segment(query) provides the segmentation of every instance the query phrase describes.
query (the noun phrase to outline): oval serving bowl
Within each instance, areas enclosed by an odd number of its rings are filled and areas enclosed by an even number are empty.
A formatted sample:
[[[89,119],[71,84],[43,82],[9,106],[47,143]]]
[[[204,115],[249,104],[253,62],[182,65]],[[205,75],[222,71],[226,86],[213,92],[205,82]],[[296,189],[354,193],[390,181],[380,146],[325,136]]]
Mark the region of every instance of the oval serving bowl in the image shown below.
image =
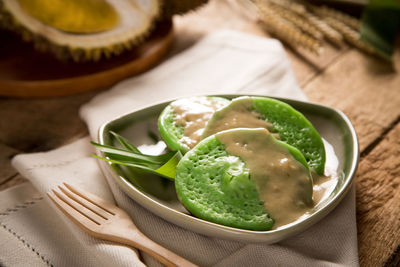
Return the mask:
[[[113,164],[103,161],[99,161],[103,174],[115,181],[126,194],[148,210],[170,222],[192,231],[209,236],[245,242],[255,242],[274,243],[294,235],[304,230],[323,218],[341,201],[350,188],[353,181],[359,158],[359,151],[356,133],[349,119],[340,111],[332,108],[317,104],[281,98],[275,98],[291,105],[305,115],[311,122],[324,140],[330,144],[330,153],[334,153],[333,165],[338,176],[336,185],[328,196],[319,203],[309,212],[296,221],[273,230],[265,231],[257,231],[238,229],[217,224],[192,216],[182,205],[177,198],[173,182],[160,177],[138,172]],[[115,145],[109,132],[113,131],[123,136],[144,151],[163,149],[162,142],[157,145],[154,137],[158,135],[157,119],[163,108],[169,104],[172,100],[127,113],[104,124],[99,130],[99,143],[106,145]],[[217,95],[231,99],[243,95]]]

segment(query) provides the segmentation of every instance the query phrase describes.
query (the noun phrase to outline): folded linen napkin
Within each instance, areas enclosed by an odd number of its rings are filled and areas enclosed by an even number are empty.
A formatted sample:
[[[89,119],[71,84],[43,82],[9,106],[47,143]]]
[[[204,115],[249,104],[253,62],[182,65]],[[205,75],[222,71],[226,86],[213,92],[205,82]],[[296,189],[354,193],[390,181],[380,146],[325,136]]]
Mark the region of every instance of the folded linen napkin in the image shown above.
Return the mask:
[[[97,138],[98,127],[106,121],[134,109],[164,100],[191,95],[225,93],[261,94],[288,97],[304,100],[305,96],[297,85],[288,60],[280,43],[275,40],[262,38],[232,31],[220,31],[206,37],[191,48],[179,54],[152,70],[140,76],[123,81],[107,92],[100,94],[81,109],[81,115],[88,125],[91,137],[86,137],[66,146],[49,152],[19,155],[13,159],[13,166],[24,176],[30,180],[35,189],[28,184],[0,193],[0,230],[0,264],[7,266],[29,265],[38,266],[138,266],[144,265],[157,266],[157,262],[145,254],[141,258],[137,251],[114,243],[93,238],[72,223],[48,201],[45,192],[63,182],[67,182],[94,193],[126,210],[139,228],[154,241],[201,266],[358,266],[354,188],[335,210],[322,220],[307,230],[293,237],[273,245],[240,243],[201,235],[181,228],[162,219],[142,207],[122,192],[114,181],[104,178],[95,159],[89,155],[95,151],[88,141]]]

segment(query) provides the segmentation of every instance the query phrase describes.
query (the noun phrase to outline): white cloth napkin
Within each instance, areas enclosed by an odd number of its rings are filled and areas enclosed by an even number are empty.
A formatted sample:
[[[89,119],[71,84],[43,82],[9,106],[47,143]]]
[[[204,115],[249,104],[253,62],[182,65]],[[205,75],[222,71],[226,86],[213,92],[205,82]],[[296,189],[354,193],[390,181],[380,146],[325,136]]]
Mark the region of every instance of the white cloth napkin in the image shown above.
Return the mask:
[[[192,47],[141,76],[125,80],[110,90],[99,95],[81,109],[82,118],[86,121],[91,135],[66,146],[49,152],[19,155],[12,160],[13,166],[34,185],[26,184],[0,193],[0,265],[13,266],[138,266],[144,265],[157,266],[157,262],[147,255],[140,257],[136,251],[126,247],[93,238],[72,223],[50,203],[44,193],[64,181],[94,193],[126,210],[140,229],[153,240],[200,266],[358,266],[354,188],[335,210],[322,220],[307,230],[291,238],[273,245],[240,243],[205,236],[183,229],[160,218],[137,204],[121,191],[114,181],[106,181],[94,158],[89,155],[95,151],[88,141],[96,139],[98,128],[103,122],[134,109],[168,99],[191,95],[225,93],[247,93],[289,97],[304,100],[305,96],[297,85],[288,60],[280,43],[276,40],[266,39],[232,31],[220,31],[208,36]]]

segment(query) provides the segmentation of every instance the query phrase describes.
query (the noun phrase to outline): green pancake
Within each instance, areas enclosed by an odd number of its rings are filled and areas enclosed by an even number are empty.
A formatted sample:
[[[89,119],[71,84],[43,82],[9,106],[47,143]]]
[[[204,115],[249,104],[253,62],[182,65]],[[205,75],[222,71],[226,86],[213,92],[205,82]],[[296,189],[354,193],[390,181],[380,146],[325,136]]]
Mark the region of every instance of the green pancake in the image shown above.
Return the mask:
[[[206,138],[199,143],[182,158],[177,167],[175,186],[178,197],[184,206],[194,215],[202,219],[227,226],[251,230],[270,230],[274,224],[274,219],[266,209],[268,203],[265,203],[265,188],[273,188],[273,181],[284,180],[287,174],[284,169],[278,171],[280,177],[271,177],[275,174],[266,167],[267,162],[262,162],[258,172],[263,174],[257,177],[257,170],[247,168],[247,163],[251,166],[251,162],[245,162],[241,157],[227,153],[228,144],[220,140],[226,140],[226,136],[232,135],[236,138],[246,138],[250,147],[259,143],[251,144],[252,140],[261,140],[270,146],[265,149],[271,153],[286,153],[293,164],[294,161],[302,176],[296,175],[290,177],[291,181],[290,188],[277,184],[276,194],[271,196],[279,201],[279,196],[285,195],[283,199],[289,199],[289,202],[294,203],[304,202],[304,206],[308,206],[312,201],[312,179],[304,156],[295,148],[275,139],[266,129],[245,129],[241,128],[224,131]],[[291,192],[294,190],[293,196],[286,196],[286,191]],[[304,189],[296,189],[299,183]],[[305,212],[302,207],[300,212]],[[297,195],[301,195],[299,200]]]
[[[246,128],[263,127],[259,125],[266,122],[265,127],[272,133],[278,135],[280,140],[295,147],[302,152],[307,161],[309,166],[319,175],[323,175],[325,162],[325,150],[323,142],[319,134],[310,122],[299,112],[289,105],[281,101],[264,97],[240,97],[235,99],[227,106],[215,112],[205,128],[202,138],[206,137],[223,130],[240,127],[248,127]],[[232,121],[232,112],[238,112],[246,115],[253,116],[242,120]]]
[[[230,100],[221,97],[217,97],[197,96],[199,97],[194,97],[179,99],[169,104],[161,113],[158,120],[158,126],[161,136],[167,145],[172,150],[178,150],[184,154],[199,141],[203,128],[205,127],[206,121],[204,121],[204,125],[199,128],[198,140],[191,140],[190,137],[185,136],[185,132],[189,124],[189,127],[193,126],[193,123],[201,117],[203,111],[209,115],[206,118],[207,122],[215,110],[224,106],[230,103]],[[190,109],[191,113],[183,118],[179,117],[181,113],[174,112],[186,109]]]

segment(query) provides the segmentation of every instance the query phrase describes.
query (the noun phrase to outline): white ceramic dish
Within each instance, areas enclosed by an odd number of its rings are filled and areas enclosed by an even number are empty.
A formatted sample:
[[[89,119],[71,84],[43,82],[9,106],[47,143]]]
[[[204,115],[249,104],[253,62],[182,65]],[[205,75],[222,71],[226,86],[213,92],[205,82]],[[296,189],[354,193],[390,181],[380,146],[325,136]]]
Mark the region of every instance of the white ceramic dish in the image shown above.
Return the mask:
[[[325,141],[331,145],[331,151],[337,156],[333,158],[333,164],[338,174],[337,182],[332,191],[324,200],[317,205],[306,215],[294,222],[274,230],[264,231],[257,231],[238,229],[217,224],[197,218],[189,214],[177,199],[173,182],[162,178],[141,173],[134,173],[128,170],[101,160],[101,166],[104,174],[113,179],[130,197],[153,213],[181,227],[209,236],[246,242],[257,242],[274,243],[291,236],[309,227],[327,215],[342,199],[349,190],[353,180],[359,159],[358,143],[355,131],[348,118],[340,111],[321,105],[279,98],[279,100],[286,102],[304,114],[313,124]],[[170,102],[165,102],[139,110],[134,110],[130,113],[117,118],[103,125],[99,130],[99,143],[109,145],[114,145],[109,132],[111,130],[118,133],[127,138],[134,144],[145,150],[149,147],[153,149],[164,149],[161,142],[156,147],[154,141],[150,136],[158,133],[157,126],[157,118],[161,111]],[[223,95],[224,97],[233,98],[241,95]]]

